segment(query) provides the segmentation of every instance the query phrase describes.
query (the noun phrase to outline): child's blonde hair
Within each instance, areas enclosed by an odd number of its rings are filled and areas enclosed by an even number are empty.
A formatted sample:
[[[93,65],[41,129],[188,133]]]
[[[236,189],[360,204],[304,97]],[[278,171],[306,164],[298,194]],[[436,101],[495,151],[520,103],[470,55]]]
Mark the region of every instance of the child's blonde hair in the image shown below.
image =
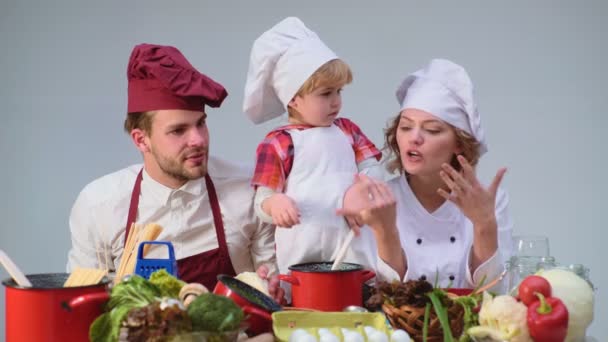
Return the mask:
[[[307,79],[294,96],[301,96],[309,94],[320,87],[342,87],[347,84],[351,83],[353,78],[351,69],[347,63],[340,59],[334,59],[327,62],[320,67]],[[290,116],[296,111],[288,106],[288,112]]]

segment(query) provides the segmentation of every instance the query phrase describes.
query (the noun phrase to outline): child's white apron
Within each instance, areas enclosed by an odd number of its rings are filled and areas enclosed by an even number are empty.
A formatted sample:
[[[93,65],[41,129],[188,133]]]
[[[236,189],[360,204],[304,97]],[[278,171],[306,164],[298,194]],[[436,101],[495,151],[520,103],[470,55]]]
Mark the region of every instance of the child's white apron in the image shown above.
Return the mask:
[[[289,265],[311,262],[333,261],[340,246],[350,230],[344,218],[335,214],[336,210],[342,207],[342,201],[345,191],[353,182],[354,176],[358,171],[353,148],[347,136],[339,127],[333,125],[329,127],[318,127],[301,130],[289,130],[294,145],[294,161],[288,177],[285,194],[295,201],[301,215],[300,224],[289,228],[277,227],[275,235],[278,268],[282,274],[287,274]],[[375,270],[376,257],[375,240],[369,228],[364,228],[360,236],[354,239],[344,261],[363,265],[367,269]]]

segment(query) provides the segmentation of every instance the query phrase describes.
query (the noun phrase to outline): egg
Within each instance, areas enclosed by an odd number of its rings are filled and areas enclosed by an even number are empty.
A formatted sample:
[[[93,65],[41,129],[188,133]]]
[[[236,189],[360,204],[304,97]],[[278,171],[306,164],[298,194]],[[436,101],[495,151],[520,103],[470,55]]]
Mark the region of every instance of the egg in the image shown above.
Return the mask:
[[[320,336],[326,334],[331,334],[333,335],[331,331],[327,328],[319,328],[318,331],[318,333]]]
[[[375,330],[371,332],[371,333],[367,335],[368,339],[368,342],[389,342],[388,340],[388,336],[383,332],[376,330]]]
[[[294,341],[297,342],[317,342],[317,338],[316,337],[312,335],[307,333],[308,334],[302,335],[300,336],[298,340]]]
[[[289,342],[296,342],[300,341],[300,339],[306,335],[310,335],[309,334],[306,330],[302,329],[295,329],[291,334],[289,337]]]
[[[328,330],[328,332],[324,333],[325,334],[320,334],[320,337],[319,342],[340,342],[340,339],[335,335]]]
[[[369,337],[373,332],[377,331],[374,327],[370,326],[364,326],[364,330],[365,334]]]
[[[362,335],[359,333],[355,331],[351,331],[347,329],[342,329],[343,335],[343,341],[346,342],[363,342],[365,341]]]
[[[391,335],[390,342],[410,342],[411,339],[409,335],[406,331],[399,329],[398,330],[394,330],[392,334]]]

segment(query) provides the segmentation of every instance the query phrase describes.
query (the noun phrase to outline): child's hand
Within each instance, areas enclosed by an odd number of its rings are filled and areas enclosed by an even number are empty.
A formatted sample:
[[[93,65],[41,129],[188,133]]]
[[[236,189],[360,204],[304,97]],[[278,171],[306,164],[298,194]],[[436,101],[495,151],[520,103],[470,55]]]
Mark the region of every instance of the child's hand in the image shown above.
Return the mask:
[[[300,223],[300,214],[295,202],[291,198],[286,195],[281,193],[276,193],[265,200],[262,204],[263,210],[267,212],[272,218],[275,225],[286,228],[291,228],[292,226]]]

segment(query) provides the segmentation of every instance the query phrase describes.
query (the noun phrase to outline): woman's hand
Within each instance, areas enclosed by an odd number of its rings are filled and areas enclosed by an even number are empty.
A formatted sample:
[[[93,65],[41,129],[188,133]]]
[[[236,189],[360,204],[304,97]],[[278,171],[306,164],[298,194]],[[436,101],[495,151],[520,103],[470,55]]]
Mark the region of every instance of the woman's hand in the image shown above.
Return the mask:
[[[269,268],[265,265],[261,265],[256,271],[256,272],[259,277],[268,281],[268,288],[269,294],[275,301],[281,305],[286,305],[285,293],[284,289],[280,287],[280,282],[278,276],[274,276],[268,277],[269,272]]]
[[[459,173],[448,164],[442,164],[443,171],[440,171],[440,175],[452,192],[448,193],[442,189],[438,189],[438,193],[446,199],[451,201],[457,205],[463,213],[473,224],[474,236],[470,264],[471,274],[482,264],[495,254],[498,247],[498,229],[495,212],[495,204],[498,188],[506,171],[506,168],[499,169],[490,186],[486,189],[478,180],[474,169],[464,157],[459,155],[457,158],[462,168],[462,172]]]
[[[345,194],[342,209],[337,210],[338,215],[350,216],[362,225],[367,224],[373,232],[379,257],[388,265],[398,273],[400,279],[403,279],[407,266],[405,255],[402,248],[396,221],[396,201],[391,190],[384,182],[380,182],[362,174],[356,176],[355,183],[349,188]]]
[[[300,214],[295,202],[288,196],[282,193],[275,193],[262,202],[262,209],[271,216],[275,225],[286,228],[290,228],[295,225],[300,223]]]
[[[443,180],[450,189],[450,193],[441,188],[437,190],[438,194],[447,200],[451,201],[457,205],[468,219],[476,226],[480,227],[496,221],[495,212],[495,204],[497,191],[500,184],[506,171],[506,168],[499,169],[490,186],[486,188],[481,184],[477,178],[475,170],[463,156],[460,155],[456,157],[462,168],[461,172],[456,171],[453,167],[446,163],[442,165],[443,170],[439,173]]]
[[[345,193],[342,209],[337,210],[337,214],[351,219],[357,226],[368,225],[373,229],[394,229],[396,226],[396,201],[391,191],[385,183],[377,181],[363,174],[360,174],[355,176],[355,182]],[[358,227],[354,230],[358,234]]]

